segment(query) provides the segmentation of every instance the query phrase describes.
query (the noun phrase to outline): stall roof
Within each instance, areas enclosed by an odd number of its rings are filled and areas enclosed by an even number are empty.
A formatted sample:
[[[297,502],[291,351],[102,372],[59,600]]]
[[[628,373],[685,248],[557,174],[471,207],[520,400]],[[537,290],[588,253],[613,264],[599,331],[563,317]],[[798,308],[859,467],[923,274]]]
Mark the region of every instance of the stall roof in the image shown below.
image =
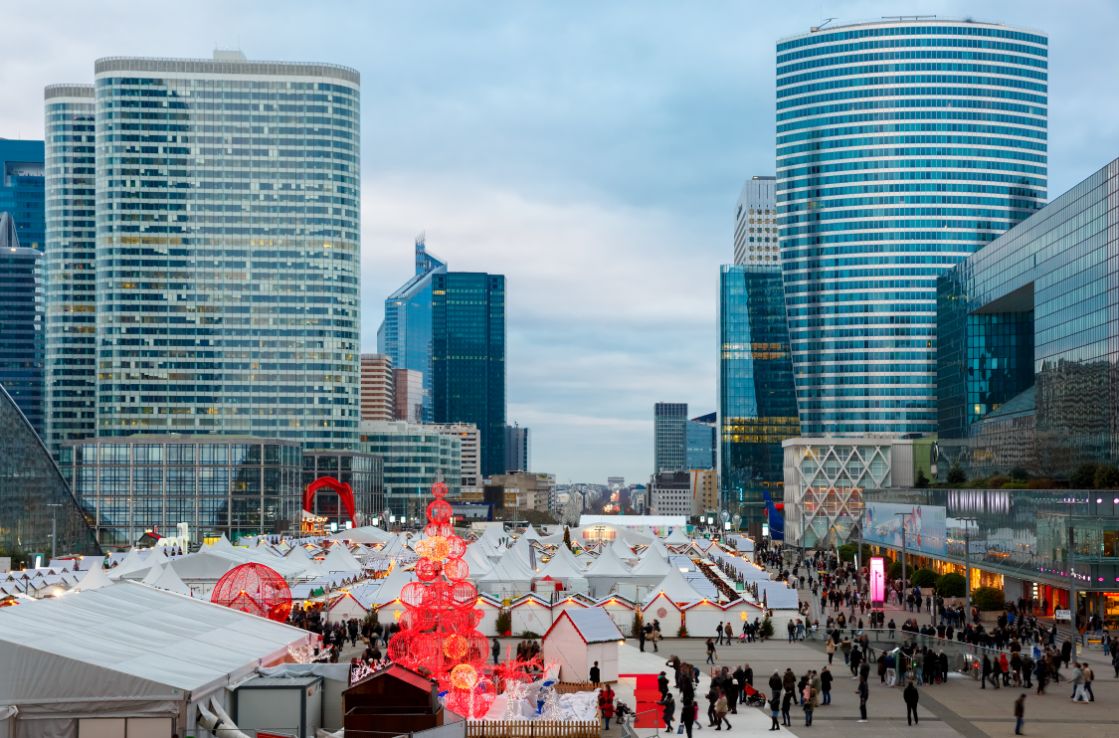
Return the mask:
[[[635,528],[656,527],[664,528],[685,526],[687,522],[686,516],[659,515],[593,515],[585,514],[580,516],[579,528],[598,525],[608,525],[623,528]]]
[[[576,609],[566,609],[554,622],[544,637],[546,639],[548,635],[564,617],[569,619],[583,640],[586,644],[623,641],[624,637],[614,620],[605,609],[598,607],[587,607]]]
[[[250,672],[259,665],[281,660],[295,647],[310,644],[315,637],[306,631],[217,605],[126,581],[74,594],[0,609],[0,674],[0,705],[88,696],[135,698],[183,690],[196,692]],[[96,624],[97,638],[90,638],[90,624]]]

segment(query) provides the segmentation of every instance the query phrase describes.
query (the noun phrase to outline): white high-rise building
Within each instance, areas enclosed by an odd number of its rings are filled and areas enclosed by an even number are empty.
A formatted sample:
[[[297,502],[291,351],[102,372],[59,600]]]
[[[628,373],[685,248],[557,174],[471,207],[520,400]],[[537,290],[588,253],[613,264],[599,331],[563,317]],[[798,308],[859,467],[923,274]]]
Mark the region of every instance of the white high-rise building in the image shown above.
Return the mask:
[[[734,241],[734,263],[738,265],[765,266],[778,267],[780,262],[776,216],[775,176],[754,176],[743,185],[736,207]]]
[[[461,451],[461,485],[463,492],[470,492],[481,491],[483,486],[483,479],[481,469],[481,435],[479,429],[473,423],[454,423],[450,424],[438,424],[430,426],[441,433],[459,438]]]

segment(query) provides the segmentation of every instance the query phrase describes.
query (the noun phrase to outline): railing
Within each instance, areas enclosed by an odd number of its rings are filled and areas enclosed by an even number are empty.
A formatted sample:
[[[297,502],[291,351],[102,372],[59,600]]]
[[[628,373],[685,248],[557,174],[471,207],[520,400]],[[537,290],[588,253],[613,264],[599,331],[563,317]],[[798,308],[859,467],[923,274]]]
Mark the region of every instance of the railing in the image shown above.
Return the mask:
[[[602,725],[598,720],[582,721],[524,720],[520,721],[511,720],[507,721],[467,721],[466,730],[466,738],[600,738]]]

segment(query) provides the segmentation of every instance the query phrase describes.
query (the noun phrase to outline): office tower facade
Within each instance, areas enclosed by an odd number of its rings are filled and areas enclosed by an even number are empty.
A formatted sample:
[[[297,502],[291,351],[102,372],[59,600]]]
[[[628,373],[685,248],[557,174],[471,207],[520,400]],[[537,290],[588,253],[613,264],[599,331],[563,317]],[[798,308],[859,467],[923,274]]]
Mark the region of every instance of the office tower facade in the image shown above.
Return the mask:
[[[63,84],[45,88],[45,213],[46,319],[44,408],[47,446],[57,459],[63,441],[96,435],[96,288],[94,271],[96,230],[95,199],[95,106],[93,85]]]
[[[362,421],[361,425],[360,450],[382,459],[385,507],[396,517],[405,516],[410,520],[420,518],[430,499],[431,484],[441,478],[447,485],[449,495],[456,498],[461,492],[461,443],[458,436],[441,432],[430,425],[420,425],[403,422]]]
[[[101,550],[96,541],[85,511],[74,496],[43,443],[9,394],[0,386],[0,521],[0,550],[7,556],[17,557],[34,553],[49,554],[52,550],[52,525],[55,529],[54,552],[59,555],[74,554],[100,554]]]
[[[717,416],[715,412],[687,420],[685,435],[686,448],[685,453],[685,469],[711,469],[716,467],[716,456]]]
[[[471,423],[452,423],[450,424],[438,424],[431,426],[440,433],[457,437],[460,443],[461,469],[461,491],[464,495],[469,492],[481,492],[483,487],[483,477],[481,471],[482,441],[479,429]]]
[[[681,470],[686,467],[687,455],[686,450],[688,405],[684,403],[675,403],[659,402],[654,405],[654,464],[656,472]]]
[[[688,471],[678,470],[676,471],[662,471],[655,474],[650,478],[649,495],[649,515],[680,515],[688,517],[692,516],[692,480],[691,475]]]
[[[936,431],[936,277],[1043,206],[1047,182],[1047,36],[988,23],[917,18],[832,27],[783,40],[777,44],[777,211],[787,311],[802,432],[806,435],[920,434]]]
[[[385,300],[385,318],[378,332],[378,352],[389,356],[395,368],[421,372],[424,391],[422,398],[423,413],[420,422],[434,422],[434,399],[432,281],[435,275],[446,273],[447,268],[445,263],[427,251],[424,236],[419,236],[415,242],[415,272],[413,277]]]
[[[780,264],[776,210],[776,178],[772,176],[754,176],[744,184],[736,206],[734,241],[734,263],[738,265],[765,266],[773,267]]]
[[[361,402],[361,420],[376,420],[387,421],[395,419],[395,395],[394,372],[391,360],[384,354],[361,354],[360,392]]]
[[[0,210],[0,383],[8,392],[40,436],[44,433],[43,421],[44,297],[44,272],[43,255],[41,249],[22,247],[15,222],[10,212]]]
[[[428,396],[423,383],[424,376],[422,372],[407,369],[393,368],[394,409],[394,419],[414,423],[423,422],[425,398]]]
[[[332,477],[345,484],[349,484],[353,493],[358,526],[376,524],[385,509],[383,482],[383,461],[378,457],[365,453],[342,450],[303,450],[302,490],[323,476]],[[312,513],[328,517],[328,523],[336,523],[341,528],[347,525],[349,518],[339,496],[331,489],[322,489],[314,496]]]
[[[723,507],[760,528],[764,515],[766,492],[775,500],[781,501],[784,474],[782,440],[798,435],[799,429],[781,272],[778,268],[731,265],[721,267],[718,318],[720,351],[718,376],[719,420],[718,466]]]
[[[944,478],[956,466],[972,479],[1021,469],[1035,476],[1071,479],[1086,465],[1119,466],[1119,244],[1119,159],[1112,161],[939,279],[938,312],[942,334],[938,349],[940,477]]]
[[[505,472],[530,471],[530,435],[529,428],[515,425],[505,427]]]
[[[505,375],[505,281],[503,276],[483,273],[446,272],[434,274],[432,280],[432,330],[434,393],[434,420],[438,423],[472,423],[479,429],[481,436],[481,470],[484,477],[504,471],[506,408]]]
[[[356,441],[359,418],[359,302],[360,164],[359,75],[353,69],[325,64],[247,61],[239,52],[216,52],[213,60],[107,58],[96,61],[96,195],[97,432],[101,437],[145,433],[213,433],[296,439],[316,448],[351,448]]]

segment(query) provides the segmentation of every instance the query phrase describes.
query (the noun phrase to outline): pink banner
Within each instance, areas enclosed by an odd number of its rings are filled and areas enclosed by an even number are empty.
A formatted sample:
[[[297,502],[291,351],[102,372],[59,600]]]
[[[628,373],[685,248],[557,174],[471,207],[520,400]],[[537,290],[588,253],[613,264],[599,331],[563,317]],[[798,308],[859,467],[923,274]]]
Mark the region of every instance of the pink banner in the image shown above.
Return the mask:
[[[872,604],[881,603],[885,602],[885,574],[884,559],[881,557],[870,557],[869,573],[870,597]]]

